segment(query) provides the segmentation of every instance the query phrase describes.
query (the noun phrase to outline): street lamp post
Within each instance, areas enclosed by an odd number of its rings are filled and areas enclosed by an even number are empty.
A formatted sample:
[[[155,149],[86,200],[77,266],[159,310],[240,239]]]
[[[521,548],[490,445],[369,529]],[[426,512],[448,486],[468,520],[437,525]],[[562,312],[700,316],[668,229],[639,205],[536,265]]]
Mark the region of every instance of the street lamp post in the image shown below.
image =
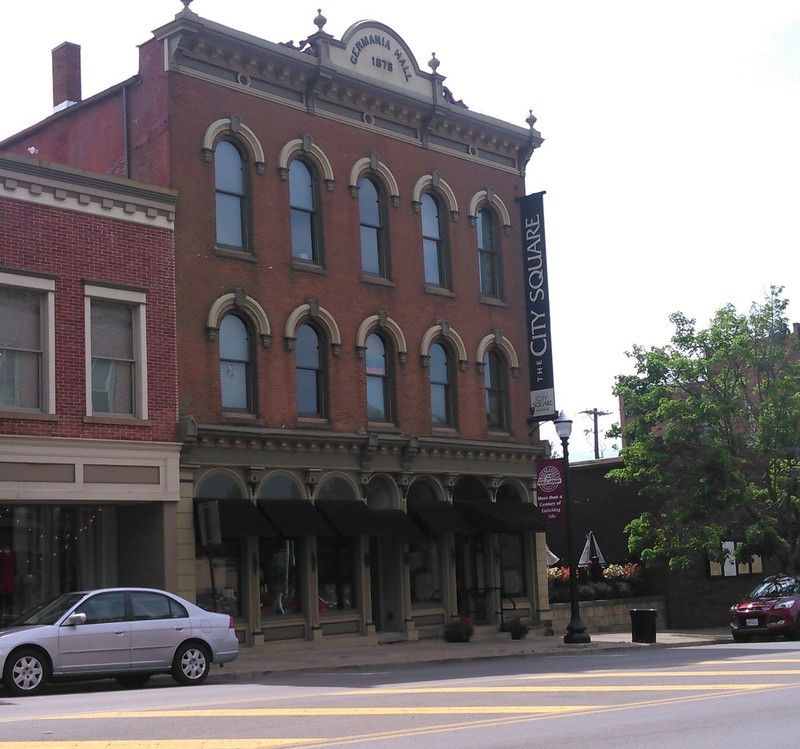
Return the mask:
[[[572,429],[572,421],[561,411],[554,421],[555,430],[562,443],[564,467],[563,487],[564,493],[564,510],[566,527],[569,568],[569,576],[571,616],[563,641],[568,644],[579,644],[590,643],[591,639],[580,617],[577,583],[577,565],[575,554],[570,512],[571,498],[569,490],[569,465],[568,442]]]

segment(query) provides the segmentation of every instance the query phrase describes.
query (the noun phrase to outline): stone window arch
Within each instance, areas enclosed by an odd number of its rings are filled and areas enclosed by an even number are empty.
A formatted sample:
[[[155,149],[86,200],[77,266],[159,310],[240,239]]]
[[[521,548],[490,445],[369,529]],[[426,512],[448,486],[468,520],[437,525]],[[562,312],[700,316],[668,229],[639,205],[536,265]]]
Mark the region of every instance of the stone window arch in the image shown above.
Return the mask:
[[[305,319],[310,318],[323,327],[330,342],[333,356],[338,357],[341,352],[342,341],[340,331],[335,319],[327,310],[319,305],[316,300],[312,299],[294,309],[287,320],[285,328],[285,341],[288,350],[293,350],[296,337],[296,331]]]
[[[420,351],[421,365],[427,368],[430,346],[438,337],[446,338],[454,348],[457,356],[459,367],[463,372],[468,364],[466,348],[460,335],[448,324],[444,320],[428,329],[423,336],[420,345]]]
[[[210,308],[207,320],[207,334],[210,341],[217,341],[222,318],[231,311],[235,310],[247,316],[253,325],[255,334],[260,338],[262,347],[268,348],[272,339],[270,322],[265,311],[257,301],[248,295],[244,289],[238,287],[235,291],[218,297]]]
[[[292,160],[299,156],[304,156],[315,164],[322,174],[328,191],[333,191],[335,184],[333,168],[326,154],[318,145],[314,144],[309,134],[290,141],[283,146],[279,155],[278,164],[280,178],[285,181],[289,179],[289,167]]]

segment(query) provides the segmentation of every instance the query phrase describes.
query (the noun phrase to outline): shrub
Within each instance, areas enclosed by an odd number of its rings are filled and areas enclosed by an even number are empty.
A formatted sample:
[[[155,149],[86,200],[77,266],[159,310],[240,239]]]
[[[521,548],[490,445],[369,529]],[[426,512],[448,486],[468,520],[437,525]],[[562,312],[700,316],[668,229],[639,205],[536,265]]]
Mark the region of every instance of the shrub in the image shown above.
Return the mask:
[[[448,642],[469,642],[471,637],[474,632],[474,627],[472,619],[468,617],[458,617],[452,619],[444,628],[443,633],[444,639]]]
[[[529,632],[529,625],[520,618],[516,618],[508,623],[508,631],[510,632],[512,639],[523,639]]]

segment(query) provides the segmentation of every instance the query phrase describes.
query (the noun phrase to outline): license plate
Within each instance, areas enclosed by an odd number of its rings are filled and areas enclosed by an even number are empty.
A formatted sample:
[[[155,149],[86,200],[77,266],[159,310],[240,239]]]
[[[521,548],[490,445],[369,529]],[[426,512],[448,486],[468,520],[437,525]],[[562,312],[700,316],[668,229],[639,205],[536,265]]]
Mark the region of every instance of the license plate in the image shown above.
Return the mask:
[[[745,620],[745,623],[747,627],[757,627],[759,623],[757,618],[749,618]]]

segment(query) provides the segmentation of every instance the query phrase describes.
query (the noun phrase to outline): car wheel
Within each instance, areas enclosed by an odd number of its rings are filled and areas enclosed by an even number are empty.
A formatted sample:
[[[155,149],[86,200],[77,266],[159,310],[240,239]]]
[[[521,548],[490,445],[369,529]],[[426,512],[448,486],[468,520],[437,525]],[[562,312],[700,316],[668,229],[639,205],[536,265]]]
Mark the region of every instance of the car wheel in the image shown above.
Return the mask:
[[[751,638],[750,634],[743,633],[737,630],[732,630],[733,641],[741,643],[749,642]]]
[[[125,675],[116,676],[116,680],[119,685],[124,688],[129,689],[141,688],[149,681],[151,674],[127,674]]]
[[[33,648],[23,648],[10,654],[6,662],[3,677],[4,687],[13,694],[20,696],[28,696],[40,693],[49,679],[49,663],[40,651]]]
[[[196,643],[184,643],[177,649],[172,666],[172,675],[176,682],[182,685],[196,685],[204,682],[210,670],[211,660],[206,648]]]

